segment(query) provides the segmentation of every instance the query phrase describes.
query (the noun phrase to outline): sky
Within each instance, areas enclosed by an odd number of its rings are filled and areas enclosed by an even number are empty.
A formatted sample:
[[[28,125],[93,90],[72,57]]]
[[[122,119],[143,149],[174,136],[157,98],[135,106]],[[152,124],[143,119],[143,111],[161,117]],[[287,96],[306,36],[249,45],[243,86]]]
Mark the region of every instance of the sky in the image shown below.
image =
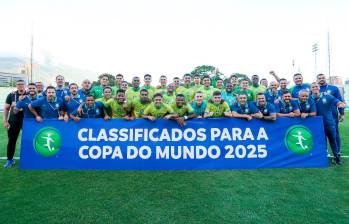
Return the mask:
[[[323,72],[328,76],[328,53],[327,34],[329,29],[331,60],[331,74],[349,78],[349,66],[346,55],[349,50],[349,31],[348,27],[349,15],[349,1],[331,0],[266,0],[262,1],[252,0],[210,0],[178,0],[174,1],[158,0],[130,0],[126,1],[86,0],[62,0],[58,1],[40,0],[25,1],[13,0],[0,0],[0,55],[19,55],[30,57],[30,35],[34,33],[34,59],[43,62],[48,59],[56,63],[61,63],[96,72],[96,77],[87,77],[93,80],[101,73],[106,72],[114,74],[123,73],[129,82],[134,75],[142,76],[147,73],[152,74],[156,83],[160,75],[166,75],[171,78],[190,72],[198,65],[213,65],[227,76],[236,72],[250,75],[257,74],[270,80],[269,70],[273,70],[282,77],[291,79],[294,73],[301,72],[308,82],[312,81],[317,73]],[[317,64],[315,71],[315,59],[311,46],[318,43]]]

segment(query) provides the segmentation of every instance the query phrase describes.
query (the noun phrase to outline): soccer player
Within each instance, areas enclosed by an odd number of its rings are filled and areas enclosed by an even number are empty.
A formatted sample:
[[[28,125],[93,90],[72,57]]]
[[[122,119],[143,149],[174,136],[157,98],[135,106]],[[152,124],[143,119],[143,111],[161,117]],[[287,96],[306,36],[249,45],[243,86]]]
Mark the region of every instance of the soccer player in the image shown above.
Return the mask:
[[[233,85],[230,83],[226,83],[226,87],[225,90],[222,91],[221,94],[222,99],[227,102],[230,108],[237,103],[237,100],[235,94],[233,92]]]
[[[4,106],[4,113],[3,120],[4,126],[7,130],[8,137],[7,152],[7,161],[3,168],[10,168],[14,166],[15,162],[13,158],[15,152],[16,144],[23,122],[23,112],[21,111],[15,115],[14,108],[20,97],[23,97],[25,94],[25,84],[24,80],[17,80],[16,83],[16,88],[17,90],[8,94]]]
[[[250,120],[252,120],[252,118],[262,118],[263,116],[261,112],[257,109],[253,102],[247,100],[247,95],[243,93],[242,93],[238,95],[238,103],[231,108],[231,111],[232,117],[239,118],[243,118],[249,121]]]
[[[255,98],[254,93],[253,91],[249,89],[249,80],[247,79],[243,79],[240,84],[240,87],[237,92],[239,94],[237,95],[244,94],[247,96],[247,100],[250,101],[254,101]]]
[[[260,81],[260,85],[265,86],[266,90],[268,87],[268,80],[266,78],[262,78]]]
[[[204,100],[208,101],[208,100],[212,99],[213,95],[213,92],[218,91],[213,87],[211,85],[211,80],[209,76],[207,75],[203,77],[203,83],[204,85],[202,89],[201,88],[201,92],[203,92],[204,96]]]
[[[156,89],[155,87],[151,86],[152,76],[149,74],[145,74],[144,77],[144,84],[141,88],[141,89],[145,89],[148,90],[148,95],[150,99],[152,99],[155,93]]]
[[[64,105],[68,114],[68,115],[76,110],[80,105],[80,104],[84,102],[84,98],[79,95],[78,92],[78,85],[75,83],[71,83],[69,86],[69,90],[70,94],[67,101],[66,99],[64,102]]]
[[[57,118],[60,120],[68,121],[69,118],[67,114],[64,110],[63,101],[61,98],[57,97],[56,96],[55,88],[52,86],[48,86],[46,89],[46,96],[42,97],[31,102],[28,106],[29,110],[33,113],[37,122],[42,122],[43,119],[52,119]],[[40,116],[35,109],[35,108],[39,108],[40,110]]]
[[[105,105],[106,108],[110,108],[111,112],[112,118],[124,118],[127,120],[132,120],[132,119],[129,115],[128,106],[126,102],[125,92],[123,90],[119,89],[120,90],[117,90],[116,96],[108,100]],[[106,119],[110,119],[110,115],[106,115]]]
[[[315,102],[318,116],[322,116],[323,120],[326,137],[328,138],[332,151],[334,158],[335,164],[340,165],[342,164],[340,157],[341,149],[336,140],[337,136],[335,119],[333,117],[332,111],[333,105],[339,108],[344,108],[345,104],[336,98],[331,95],[327,95],[320,93],[320,87],[315,81],[311,86],[312,95],[311,96]]]
[[[126,81],[122,81],[120,88],[122,90],[126,92],[128,89],[128,82]]]
[[[176,102],[172,105],[171,105],[173,110],[175,114],[173,117],[177,122],[180,126],[184,126],[186,123],[185,121],[189,119],[195,118],[195,114],[193,109],[189,103],[187,103],[183,94],[179,93],[176,97]]]
[[[86,79],[85,78],[82,82],[81,86],[82,88],[78,90],[78,93],[83,100],[84,98],[85,100],[86,96],[90,95],[91,88],[91,84],[90,80]]]
[[[265,93],[266,89],[267,89],[264,85],[260,85],[259,82],[259,77],[258,75],[254,75],[251,77],[252,81],[252,86],[250,86],[250,90],[252,91],[254,95],[254,99],[256,99],[256,97],[257,93],[261,93],[259,92]]]
[[[186,102],[191,102],[194,96],[194,92],[192,87],[191,86],[191,78],[190,74],[185,74],[183,78],[184,80],[184,84],[176,89],[176,95],[180,94],[184,95]]]
[[[39,81],[35,82],[36,89],[37,95],[36,93],[37,97],[42,97],[44,93],[44,88],[43,90],[44,86],[43,88],[43,83]]]
[[[283,94],[282,93],[278,91],[278,83],[276,81],[272,81],[271,80],[269,90],[268,88],[264,94],[267,102],[274,104],[277,104],[281,99]]]
[[[231,74],[230,81],[232,85],[232,90],[233,94],[237,97],[239,89],[240,89],[238,77],[237,75],[233,74],[232,76]]]
[[[90,93],[94,98],[95,99],[102,98],[103,96],[103,91],[105,87],[109,85],[109,78],[108,74],[105,73],[101,75],[100,78],[99,83],[100,81],[100,85],[96,86],[93,86],[90,92]]]
[[[24,118],[35,118],[34,116],[29,109],[28,106],[31,102],[37,99],[37,94],[36,87],[35,83],[29,83],[27,86],[28,92],[27,90],[28,95],[23,95],[19,98],[23,98],[18,101],[17,101],[16,105],[14,109],[14,113],[18,113],[19,111],[23,111]]]
[[[303,78],[302,74],[298,73],[297,73],[295,74],[294,74],[293,78],[295,85],[290,89],[291,93],[293,99],[297,99],[299,91],[304,89],[310,92],[310,85],[306,83],[303,83]]]
[[[126,92],[127,102],[129,102],[129,103],[133,101],[134,100],[139,97],[140,91],[141,90],[140,85],[140,78],[138,76],[134,76],[132,79],[132,87],[129,88]]]
[[[124,80],[124,79],[123,75],[119,73],[119,75],[118,73],[115,77],[115,86],[112,87],[112,95],[115,96],[118,89],[121,89],[121,85]]]
[[[297,101],[293,100],[290,92],[284,92],[281,100],[275,105],[277,113],[277,117],[296,117],[300,116],[300,112]]]
[[[304,89],[299,92],[299,96],[298,103],[301,115],[301,118],[316,116],[316,106],[314,100],[310,97],[309,96],[309,92],[306,90]]]
[[[256,108],[262,113],[262,115],[261,119],[265,120],[272,121],[276,120],[276,110],[274,104],[267,101],[264,93],[258,93],[257,96],[257,101],[255,104]]]
[[[159,93],[158,93],[154,95],[154,102],[152,103],[146,108],[142,117],[145,119],[147,119],[153,121],[156,119],[162,118],[165,119],[172,119],[174,116],[174,112],[172,108],[168,105],[163,103],[162,100],[163,96]]]
[[[95,102],[99,102],[103,103],[103,104],[105,107],[105,113],[109,116],[111,116],[112,115],[111,110],[111,108],[107,107],[106,106],[107,101],[112,98],[112,88],[110,86],[106,86],[103,91],[103,97],[101,98],[96,99]]]
[[[224,90],[223,79],[222,78],[218,78],[216,81],[216,89],[222,92]]]
[[[212,118],[227,117],[231,117],[231,112],[228,104],[221,98],[221,94],[219,91],[215,91],[214,93],[213,91],[213,100],[211,100],[209,101],[205,110],[204,117],[207,118]]]
[[[142,89],[141,91],[140,89],[140,97],[136,98],[128,103],[129,109],[129,110],[131,113],[132,118],[142,118],[142,117],[147,106],[151,104],[151,101],[148,96],[148,92],[146,89]]]
[[[333,96],[339,100],[339,101],[344,102],[343,98],[337,86],[327,84],[326,82],[326,78],[324,74],[318,74],[317,77],[317,81],[320,86],[320,92],[325,94],[329,94]],[[344,108],[342,108],[336,109],[338,108],[334,105],[332,108],[332,112],[336,125],[337,139],[336,137],[337,144],[340,148],[341,144],[339,129],[339,122],[343,122],[344,120]],[[338,114],[338,110],[339,112],[339,117]]]
[[[191,107],[192,107],[197,118],[203,118],[204,116],[205,111],[207,106],[207,102],[203,100],[203,93],[201,91],[197,91],[195,94],[194,99],[195,100],[191,102]]]
[[[79,118],[102,118],[104,117],[106,121],[108,118],[104,110],[104,106],[103,103],[99,102],[95,102],[95,101],[92,95],[88,95],[87,97],[86,95],[85,101],[75,110],[71,113],[70,114],[70,118],[71,118],[76,122],[77,122],[81,119]]]
[[[192,88],[194,92],[199,91],[201,91],[203,87],[201,83],[201,78],[199,74],[195,74],[193,78],[194,86],[193,84]]]
[[[175,85],[171,84],[169,86],[168,84],[167,90],[168,91],[163,94],[162,102],[165,104],[170,105],[172,105],[175,101],[175,97],[174,90],[175,92],[174,86]]]
[[[281,95],[282,96],[284,92],[288,92],[291,90],[287,89],[287,80],[285,78],[281,78],[280,80],[279,78],[279,85],[280,87],[278,91],[280,96]]]
[[[157,93],[165,94],[163,93],[167,92],[167,77],[165,75],[161,75],[160,78],[159,83],[160,81],[160,86],[157,87],[156,92]]]
[[[69,89],[68,89],[64,86],[65,84],[65,80],[64,76],[60,75],[56,76],[56,90],[55,88],[56,97],[62,99],[62,100],[67,96],[69,95]]]
[[[174,77],[173,80],[173,84],[174,90],[178,90],[177,89],[180,85],[180,78],[178,77]]]

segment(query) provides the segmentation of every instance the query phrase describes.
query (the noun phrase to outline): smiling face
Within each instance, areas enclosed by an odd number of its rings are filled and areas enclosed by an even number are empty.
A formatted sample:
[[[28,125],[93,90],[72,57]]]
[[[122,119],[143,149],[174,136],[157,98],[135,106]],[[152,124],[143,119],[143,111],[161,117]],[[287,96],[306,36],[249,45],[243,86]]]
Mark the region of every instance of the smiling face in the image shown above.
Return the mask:
[[[30,96],[35,96],[36,94],[37,89],[35,85],[28,85],[28,92]]]
[[[64,77],[60,75],[56,77],[56,83],[57,87],[62,87],[64,84]]]
[[[291,94],[292,93],[284,93],[283,95],[283,99],[285,103],[289,103],[290,102],[292,97]]]
[[[213,98],[213,100],[215,104],[219,104],[221,101],[221,95],[214,95]]]
[[[263,95],[261,94],[262,95],[257,95],[257,101],[260,106],[264,106],[266,104],[266,100],[264,94]]]
[[[299,100],[302,102],[306,102],[308,99],[308,92],[305,91],[301,91],[299,94]]]
[[[286,89],[287,87],[287,80],[281,80],[280,83],[280,88],[282,89]]]
[[[276,91],[278,87],[278,83],[274,81],[272,81],[271,83],[270,81],[270,86],[269,87],[272,91]]]
[[[253,75],[252,78],[252,83],[255,87],[256,86],[259,84],[259,79],[258,75]]]
[[[123,92],[118,92],[116,96],[116,98],[118,103],[123,103],[125,100],[125,93]]]
[[[138,77],[134,77],[132,80],[132,84],[135,89],[138,89],[140,85],[140,78]]]
[[[128,87],[128,83],[125,81],[124,80],[121,84],[120,88],[125,91],[126,91]]]
[[[144,75],[144,82],[145,86],[150,86],[151,85],[152,77],[150,75],[146,75],[145,77]]]
[[[238,96],[238,100],[241,106],[244,106],[246,104],[247,96],[245,94],[241,94]]]
[[[313,83],[311,86],[311,90],[314,95],[319,95],[320,93],[320,88],[318,84],[317,83]]]
[[[167,77],[165,76],[161,76],[160,79],[160,85],[162,86],[166,86],[167,84]]]
[[[200,85],[201,80],[200,76],[196,76],[195,75],[194,80],[195,85]]]
[[[326,83],[326,79],[325,75],[321,74],[320,73],[317,77],[317,83],[320,85],[325,85]]]
[[[109,78],[106,76],[102,76],[100,80],[100,84],[103,86],[107,86],[109,82]]]
[[[176,98],[176,104],[178,107],[182,107],[184,105],[185,101],[184,97],[180,95],[179,94]]]
[[[109,99],[111,98],[112,90],[109,88],[105,88],[103,92],[104,98]]]
[[[160,107],[162,102],[162,97],[160,96],[156,96],[154,99],[155,106]]]
[[[116,85],[120,86],[123,80],[123,76],[121,74],[117,74],[119,75],[116,75],[115,81]]]
[[[71,84],[69,90],[72,95],[76,95],[78,91],[78,86],[74,84]]]
[[[297,85],[302,85],[303,81],[303,78],[301,74],[296,74],[298,75],[295,75],[293,79],[294,79],[294,83]]]
[[[211,82],[210,78],[207,77],[203,79],[203,83],[206,88],[210,87]]]
[[[85,80],[82,82],[82,86],[83,90],[89,90],[91,87],[91,82],[89,80]]]
[[[203,102],[203,93],[199,92],[201,93],[196,93],[194,98],[196,102],[200,103]]]
[[[240,84],[240,87],[244,90],[248,89],[249,87],[249,82],[247,80],[243,80]]]
[[[54,99],[55,97],[55,89],[54,88],[50,88],[46,90],[47,99],[50,101]]]
[[[86,105],[91,108],[92,107],[93,107],[95,101],[94,100],[93,96],[88,96],[85,101]]]
[[[216,85],[218,89],[224,88],[223,87],[223,80],[217,80]]]
[[[184,82],[187,86],[188,85],[191,83],[191,76],[187,76],[187,74],[184,78]]]

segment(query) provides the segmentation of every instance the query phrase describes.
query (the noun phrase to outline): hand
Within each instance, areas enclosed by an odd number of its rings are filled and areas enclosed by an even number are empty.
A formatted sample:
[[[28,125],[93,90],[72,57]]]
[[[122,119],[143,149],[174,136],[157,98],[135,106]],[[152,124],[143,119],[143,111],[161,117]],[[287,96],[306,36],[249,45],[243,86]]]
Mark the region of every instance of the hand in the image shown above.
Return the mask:
[[[80,118],[78,116],[74,116],[73,120],[76,122],[80,121]]]
[[[64,98],[66,102],[69,102],[71,100],[70,96],[65,96]]]
[[[8,121],[4,121],[4,126],[7,130],[8,129],[10,128],[10,125]]]
[[[339,122],[343,122],[344,120],[344,115],[339,115]]]
[[[305,118],[309,116],[308,115],[307,113],[301,113],[301,118]]]
[[[295,114],[292,112],[290,112],[289,115],[289,117],[293,117],[291,118],[295,117]]]
[[[20,95],[18,99],[21,101],[25,98],[25,95]]]
[[[40,116],[36,116],[35,118],[37,122],[42,122],[43,120]]]
[[[255,114],[255,117],[259,119],[262,119],[263,118],[263,114],[262,113],[259,113]]]
[[[67,114],[65,114],[63,120],[66,122],[68,122],[69,118]]]
[[[246,115],[246,119],[249,121],[252,120],[252,116],[250,115]]]
[[[147,119],[151,121],[154,121],[155,119],[155,117],[153,116],[147,116]]]
[[[105,121],[109,121],[111,119],[110,116],[106,115],[105,114],[104,119]]]
[[[82,113],[82,107],[80,107],[77,109],[77,113],[80,117]]]
[[[180,118],[182,117],[176,119],[176,120],[178,124],[182,127],[187,123],[185,122],[184,118]]]
[[[171,118],[171,115],[167,115],[163,118],[166,119],[167,119],[167,120]]]

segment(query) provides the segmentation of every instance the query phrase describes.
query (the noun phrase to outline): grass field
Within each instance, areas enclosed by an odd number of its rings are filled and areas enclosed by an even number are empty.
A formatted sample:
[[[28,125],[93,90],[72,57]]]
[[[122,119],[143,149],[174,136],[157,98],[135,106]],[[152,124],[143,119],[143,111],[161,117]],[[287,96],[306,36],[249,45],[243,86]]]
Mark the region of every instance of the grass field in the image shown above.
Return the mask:
[[[331,166],[327,169],[272,169],[250,170],[198,171],[22,171],[16,167],[8,170],[0,169],[0,223],[293,223],[349,223],[349,159],[345,157],[343,166]],[[349,155],[349,115],[344,124],[340,124],[343,142],[343,155]],[[7,139],[6,131],[2,128],[0,132],[0,156],[5,156]],[[1,169],[6,160],[0,160]],[[19,156],[19,149],[15,154]]]

